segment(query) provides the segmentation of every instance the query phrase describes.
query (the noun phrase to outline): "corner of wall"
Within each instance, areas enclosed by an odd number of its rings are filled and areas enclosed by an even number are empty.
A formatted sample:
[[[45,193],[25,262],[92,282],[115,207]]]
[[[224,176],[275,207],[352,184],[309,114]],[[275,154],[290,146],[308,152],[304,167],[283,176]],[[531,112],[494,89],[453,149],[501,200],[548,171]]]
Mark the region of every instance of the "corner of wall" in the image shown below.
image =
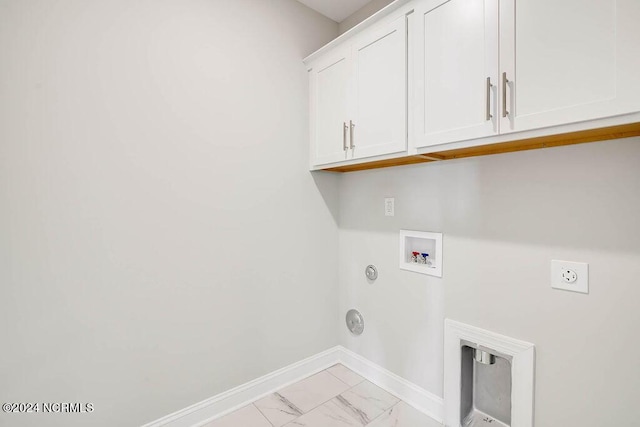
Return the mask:
[[[380,10],[393,2],[395,0],[372,0],[361,8],[349,16],[339,23],[338,30],[339,34],[342,34]]]

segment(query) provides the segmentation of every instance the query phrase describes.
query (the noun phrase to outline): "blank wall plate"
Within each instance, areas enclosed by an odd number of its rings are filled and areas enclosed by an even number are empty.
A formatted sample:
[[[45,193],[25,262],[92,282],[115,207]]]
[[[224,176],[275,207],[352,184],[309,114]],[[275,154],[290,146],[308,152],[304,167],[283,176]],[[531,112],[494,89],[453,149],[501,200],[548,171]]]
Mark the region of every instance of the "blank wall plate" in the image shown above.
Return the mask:
[[[551,260],[551,287],[557,289],[589,294],[588,268],[588,264],[586,263],[575,262],[556,260]]]

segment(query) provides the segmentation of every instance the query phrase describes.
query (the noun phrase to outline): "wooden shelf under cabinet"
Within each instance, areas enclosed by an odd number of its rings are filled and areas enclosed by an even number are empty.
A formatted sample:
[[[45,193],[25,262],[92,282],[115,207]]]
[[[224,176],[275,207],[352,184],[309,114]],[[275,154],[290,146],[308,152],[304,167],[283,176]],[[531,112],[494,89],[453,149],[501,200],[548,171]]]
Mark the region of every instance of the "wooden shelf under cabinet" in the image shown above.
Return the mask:
[[[538,137],[515,140],[511,141],[443,151],[435,151],[427,153],[396,158],[342,166],[330,167],[322,170],[337,172],[349,172],[421,163],[495,154],[569,145],[640,136],[640,123],[620,125]]]

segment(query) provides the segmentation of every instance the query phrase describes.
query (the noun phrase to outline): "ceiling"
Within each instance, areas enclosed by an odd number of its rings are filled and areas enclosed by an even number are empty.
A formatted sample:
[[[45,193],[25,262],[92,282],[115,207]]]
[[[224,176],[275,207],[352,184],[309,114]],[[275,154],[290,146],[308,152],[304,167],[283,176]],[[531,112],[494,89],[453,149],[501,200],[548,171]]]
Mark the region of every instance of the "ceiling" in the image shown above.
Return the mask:
[[[340,22],[353,13],[358,10],[371,1],[372,0],[297,0],[300,2],[335,21]]]

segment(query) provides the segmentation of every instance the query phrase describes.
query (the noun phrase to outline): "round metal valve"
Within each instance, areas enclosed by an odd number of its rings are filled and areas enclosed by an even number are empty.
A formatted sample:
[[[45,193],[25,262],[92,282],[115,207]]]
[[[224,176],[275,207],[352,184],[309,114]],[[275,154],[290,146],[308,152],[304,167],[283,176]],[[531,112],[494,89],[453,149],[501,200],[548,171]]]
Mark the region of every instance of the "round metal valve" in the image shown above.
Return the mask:
[[[355,335],[359,335],[363,333],[364,327],[364,319],[361,313],[354,309],[352,309],[347,312],[346,317],[346,322],[347,328]]]
[[[376,267],[373,265],[368,265],[365,270],[365,274],[368,279],[372,281],[377,279],[378,275],[378,273]]]

